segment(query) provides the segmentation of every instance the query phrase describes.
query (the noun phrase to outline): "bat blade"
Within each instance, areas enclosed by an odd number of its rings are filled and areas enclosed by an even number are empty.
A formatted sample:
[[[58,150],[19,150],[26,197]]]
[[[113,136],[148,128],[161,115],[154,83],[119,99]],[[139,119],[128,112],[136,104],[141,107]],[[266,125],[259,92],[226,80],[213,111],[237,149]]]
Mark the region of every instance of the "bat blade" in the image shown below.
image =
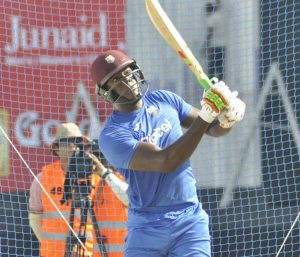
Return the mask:
[[[212,87],[212,83],[204,72],[200,64],[195,57],[182,37],[157,0],[145,0],[146,8],[151,21],[155,27],[161,35],[166,41],[178,54],[185,62],[195,75],[198,81],[203,88],[207,90]]]

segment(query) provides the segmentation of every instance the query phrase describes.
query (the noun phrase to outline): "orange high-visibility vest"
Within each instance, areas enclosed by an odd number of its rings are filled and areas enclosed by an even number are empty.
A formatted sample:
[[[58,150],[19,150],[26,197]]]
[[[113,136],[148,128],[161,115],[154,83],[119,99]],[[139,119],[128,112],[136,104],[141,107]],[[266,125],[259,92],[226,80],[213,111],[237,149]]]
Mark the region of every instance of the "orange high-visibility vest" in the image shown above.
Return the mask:
[[[42,231],[42,236],[40,244],[40,255],[43,257],[60,257],[64,256],[66,243],[66,238],[70,229],[50,200],[44,191],[42,191],[43,215],[41,233]],[[68,222],[71,208],[71,202],[62,204],[60,202],[63,195],[65,175],[61,168],[60,161],[57,161],[43,167],[40,179],[42,184],[54,202]],[[91,254],[93,251],[93,235],[91,221],[88,219],[86,230],[86,240],[85,246]],[[74,222],[73,229],[78,233],[80,218],[80,209],[75,209]],[[92,180],[93,185],[99,184],[100,179],[98,175],[93,175]]]
[[[101,235],[105,237],[104,244],[107,251],[107,257],[124,257],[123,251],[124,243],[127,232],[126,226],[127,218],[127,209],[112,191],[108,185],[105,182],[98,190],[96,199],[94,203],[95,214],[100,231]],[[97,243],[96,239],[94,242],[94,253],[93,257],[101,257]],[[115,175],[124,180],[122,176],[119,173],[115,172]]]
[[[126,233],[127,209],[117,198],[106,183],[103,185],[98,175],[92,175],[92,186],[93,190],[91,195],[94,199],[94,206],[95,214],[100,231],[101,236],[105,238],[104,242],[108,257],[122,257],[124,240]],[[69,232],[69,228],[57,211],[44,192],[42,194],[43,207],[42,236],[40,248],[40,255],[43,257],[50,256],[57,257],[64,256],[66,243],[66,237]],[[60,161],[57,161],[52,164],[43,167],[40,179],[42,184],[55,203],[66,218],[68,222],[72,203],[61,205],[60,201],[63,195],[65,175],[61,168]],[[101,257],[93,229],[93,225],[89,217],[86,228],[87,235],[86,236],[87,240],[85,244],[87,249],[93,257]],[[80,210],[76,208],[75,215],[74,230],[78,233],[80,216]]]

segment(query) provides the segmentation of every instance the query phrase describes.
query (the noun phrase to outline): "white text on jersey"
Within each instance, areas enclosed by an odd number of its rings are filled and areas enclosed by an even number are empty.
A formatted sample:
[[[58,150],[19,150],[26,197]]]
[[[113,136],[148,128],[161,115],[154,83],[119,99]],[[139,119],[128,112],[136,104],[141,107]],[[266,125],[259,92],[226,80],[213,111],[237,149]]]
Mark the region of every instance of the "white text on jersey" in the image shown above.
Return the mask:
[[[161,137],[166,133],[170,131],[172,128],[171,122],[166,119],[165,119],[163,123],[160,126],[160,127],[154,129],[152,134],[142,138],[141,141],[142,142],[148,142],[155,145],[158,145],[158,142]]]

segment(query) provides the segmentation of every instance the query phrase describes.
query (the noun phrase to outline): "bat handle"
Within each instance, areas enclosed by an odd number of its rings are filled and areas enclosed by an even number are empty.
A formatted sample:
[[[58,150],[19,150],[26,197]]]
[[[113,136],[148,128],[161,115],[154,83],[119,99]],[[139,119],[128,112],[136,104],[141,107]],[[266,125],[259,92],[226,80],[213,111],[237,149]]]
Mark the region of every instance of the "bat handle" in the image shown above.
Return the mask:
[[[214,84],[218,82],[218,79],[215,77],[214,77],[210,79],[204,74],[202,74],[202,76],[198,78],[198,81],[202,87],[206,90],[208,90],[212,88]]]

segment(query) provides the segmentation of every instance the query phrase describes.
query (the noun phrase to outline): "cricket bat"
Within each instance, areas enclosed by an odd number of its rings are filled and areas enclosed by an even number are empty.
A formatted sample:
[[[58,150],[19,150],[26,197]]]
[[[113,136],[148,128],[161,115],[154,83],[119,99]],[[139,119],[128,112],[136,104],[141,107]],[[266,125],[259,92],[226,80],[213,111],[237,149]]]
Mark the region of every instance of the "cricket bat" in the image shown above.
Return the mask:
[[[185,62],[192,71],[196,77],[200,85],[206,90],[210,89],[213,85],[210,80],[204,72],[201,66],[191,51],[188,46],[171,21],[157,0],[145,0],[146,8],[149,16],[152,22],[161,35],[166,41],[178,54]]]

